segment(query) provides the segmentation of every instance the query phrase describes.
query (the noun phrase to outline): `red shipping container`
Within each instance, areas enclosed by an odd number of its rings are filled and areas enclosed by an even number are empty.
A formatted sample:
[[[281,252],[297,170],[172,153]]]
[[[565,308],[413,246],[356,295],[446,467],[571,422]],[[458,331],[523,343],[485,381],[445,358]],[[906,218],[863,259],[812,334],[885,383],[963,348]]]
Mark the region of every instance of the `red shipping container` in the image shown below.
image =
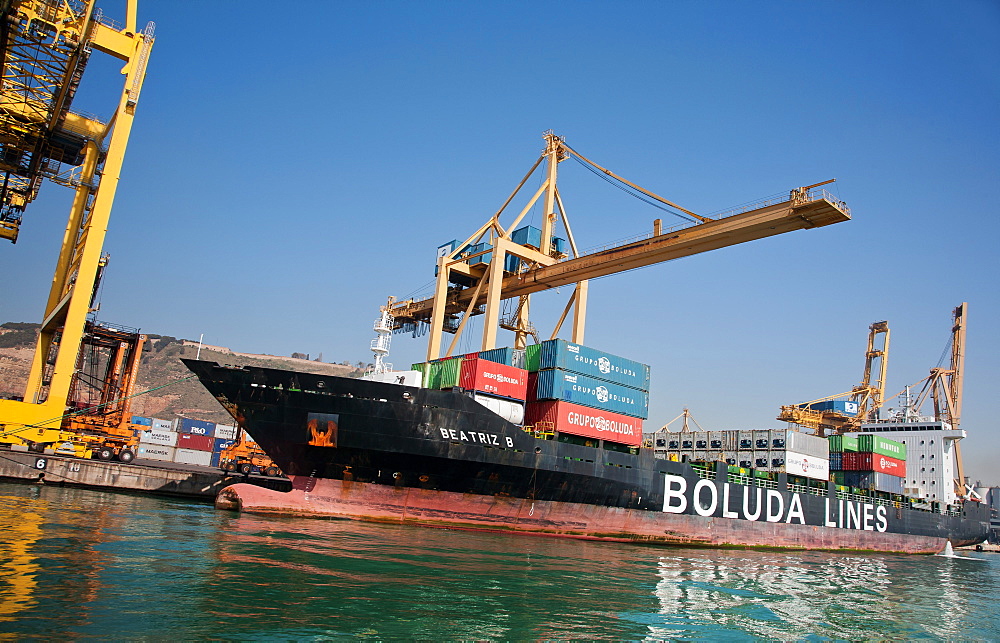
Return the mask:
[[[210,436],[198,435],[183,433],[179,433],[177,439],[176,447],[210,452],[214,450],[215,438]]]
[[[525,425],[536,425],[540,422],[550,423],[559,432],[605,440],[611,442],[634,446],[640,445],[642,441],[642,419],[623,415],[607,411],[583,406],[559,400],[547,400],[527,404],[525,408]]]
[[[859,463],[858,468],[859,471],[873,471],[888,474],[897,477],[906,477],[906,461],[874,453],[857,453]]]
[[[462,362],[459,383],[462,388],[492,395],[520,400],[524,400],[527,392],[527,378],[528,374],[526,370],[478,358],[466,359]]]

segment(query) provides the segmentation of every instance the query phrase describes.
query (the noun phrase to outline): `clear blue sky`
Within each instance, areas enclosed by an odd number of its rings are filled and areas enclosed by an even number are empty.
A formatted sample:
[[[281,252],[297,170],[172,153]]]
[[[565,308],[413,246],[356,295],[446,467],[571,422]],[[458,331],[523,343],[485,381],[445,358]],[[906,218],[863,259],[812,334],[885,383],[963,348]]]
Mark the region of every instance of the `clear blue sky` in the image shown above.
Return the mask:
[[[101,318],[108,321],[251,352],[323,354],[325,361],[370,361],[371,325],[387,295],[405,296],[431,284],[436,246],[470,233],[495,211],[541,151],[543,130],[552,128],[584,155],[695,212],[707,213],[836,176],[833,191],[853,208],[853,222],[794,233],[591,282],[587,344],[652,365],[650,431],[688,408],[704,429],[777,428],[777,407],[848,390],[861,379],[869,323],[888,319],[892,332],[888,390],[894,393],[926,376],[946,348],[952,307],[970,302],[963,449],[969,475],[999,484],[1000,434],[993,405],[1000,382],[998,257],[1000,6],[995,1],[902,2],[314,2],[298,4],[142,2],[139,23],[155,20],[157,35],[105,247],[112,257],[103,288]],[[27,212],[18,244],[0,246],[0,269],[5,275],[0,320],[39,322],[71,194],[50,182]],[[624,195],[571,163],[561,164],[563,197],[583,248],[648,231],[660,212]],[[74,107],[107,116],[120,86],[115,65],[96,53]],[[423,359],[425,342],[396,335],[390,359],[398,366]],[[537,303],[540,312],[561,307],[569,291]],[[123,16],[120,3],[103,4],[109,17]]]

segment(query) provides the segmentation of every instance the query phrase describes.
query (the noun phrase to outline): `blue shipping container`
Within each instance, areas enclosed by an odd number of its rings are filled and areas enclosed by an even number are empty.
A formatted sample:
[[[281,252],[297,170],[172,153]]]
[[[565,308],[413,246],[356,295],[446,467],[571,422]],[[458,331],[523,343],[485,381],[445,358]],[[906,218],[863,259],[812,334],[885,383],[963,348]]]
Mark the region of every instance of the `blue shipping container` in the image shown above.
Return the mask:
[[[214,437],[215,427],[216,423],[186,418],[180,418],[178,425],[178,432],[211,437]]]
[[[851,401],[834,400],[830,401],[818,402],[807,405],[803,404],[798,405],[801,408],[808,408],[815,411],[831,411],[850,416],[857,414],[858,410],[858,404]]]
[[[609,411],[623,415],[644,419],[648,418],[648,392],[575,373],[557,369],[538,371],[535,395],[538,400],[550,399],[561,400],[585,406]]]
[[[219,467],[221,459],[221,453],[218,451],[214,451],[211,456],[210,462],[209,466],[214,467]]]
[[[146,426],[152,426],[152,418],[133,415],[131,421],[134,425],[135,424]]]
[[[649,391],[649,366],[591,348],[558,339],[541,342],[538,369],[560,369],[619,384],[644,391]]]
[[[233,439],[215,438],[215,443],[213,448],[213,452],[217,453],[227,448],[237,441]]]
[[[828,469],[837,471],[842,470],[842,453],[829,453],[829,459],[830,463]]]
[[[482,351],[477,354],[478,358],[497,363],[504,364],[509,366],[513,366],[513,357],[514,349],[510,347],[505,347]],[[466,356],[467,358],[474,356],[470,354]]]

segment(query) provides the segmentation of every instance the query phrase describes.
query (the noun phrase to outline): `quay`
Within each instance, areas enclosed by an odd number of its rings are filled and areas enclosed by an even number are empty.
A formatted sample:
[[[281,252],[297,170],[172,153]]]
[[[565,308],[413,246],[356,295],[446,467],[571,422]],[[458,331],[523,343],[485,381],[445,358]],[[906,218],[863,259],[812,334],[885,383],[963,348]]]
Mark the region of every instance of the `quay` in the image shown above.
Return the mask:
[[[288,491],[291,487],[290,481],[283,477],[246,476],[224,472],[213,468],[137,459],[129,464],[113,461],[103,461],[39,453],[0,450],[0,481],[61,486],[74,486],[105,490],[124,491],[184,497],[213,501],[220,490],[232,484],[244,482],[280,491]]]

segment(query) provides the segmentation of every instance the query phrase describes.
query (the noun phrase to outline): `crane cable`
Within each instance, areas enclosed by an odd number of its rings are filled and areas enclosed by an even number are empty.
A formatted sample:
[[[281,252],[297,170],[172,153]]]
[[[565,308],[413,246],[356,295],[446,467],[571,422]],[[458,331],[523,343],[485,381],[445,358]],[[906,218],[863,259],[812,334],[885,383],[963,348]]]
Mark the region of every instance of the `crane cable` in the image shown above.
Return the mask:
[[[682,215],[662,207],[636,194],[633,189],[664,204],[682,212],[696,221],[702,224],[713,220],[697,214],[680,206],[625,179],[585,157],[562,141],[563,147],[570,151],[579,163],[584,164],[592,171],[617,187],[647,203],[676,216]],[[610,181],[607,177],[614,179],[617,183]]]

